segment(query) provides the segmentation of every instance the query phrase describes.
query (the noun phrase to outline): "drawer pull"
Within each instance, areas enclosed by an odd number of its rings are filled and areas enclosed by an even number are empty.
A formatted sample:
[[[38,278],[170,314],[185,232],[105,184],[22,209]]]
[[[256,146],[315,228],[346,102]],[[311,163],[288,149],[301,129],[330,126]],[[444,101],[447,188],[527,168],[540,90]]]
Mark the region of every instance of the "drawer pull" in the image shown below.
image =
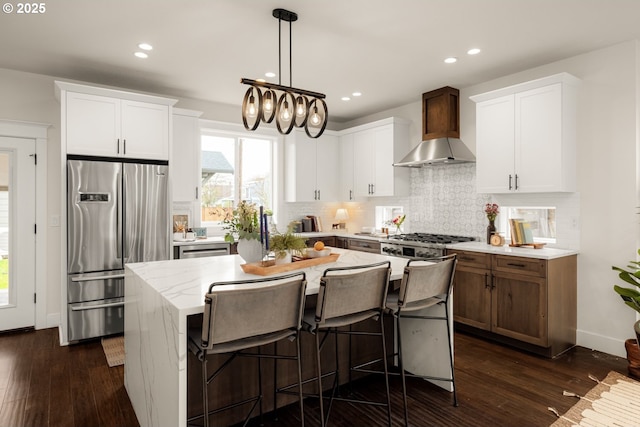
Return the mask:
[[[463,261],[473,261],[476,259],[473,257],[460,257],[459,259]]]
[[[507,263],[508,266],[523,268],[527,266],[523,264],[521,264],[511,263]]]

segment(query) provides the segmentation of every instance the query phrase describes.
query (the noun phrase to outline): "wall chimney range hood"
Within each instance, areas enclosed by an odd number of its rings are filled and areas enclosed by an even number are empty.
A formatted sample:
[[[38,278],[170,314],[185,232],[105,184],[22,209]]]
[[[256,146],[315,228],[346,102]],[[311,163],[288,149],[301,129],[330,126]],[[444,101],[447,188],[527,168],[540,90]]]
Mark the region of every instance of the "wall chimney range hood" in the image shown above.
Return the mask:
[[[439,165],[475,162],[475,156],[459,138],[459,90],[451,87],[445,87],[422,94],[422,142],[411,151],[399,162],[392,165],[398,167],[421,167],[433,165]]]

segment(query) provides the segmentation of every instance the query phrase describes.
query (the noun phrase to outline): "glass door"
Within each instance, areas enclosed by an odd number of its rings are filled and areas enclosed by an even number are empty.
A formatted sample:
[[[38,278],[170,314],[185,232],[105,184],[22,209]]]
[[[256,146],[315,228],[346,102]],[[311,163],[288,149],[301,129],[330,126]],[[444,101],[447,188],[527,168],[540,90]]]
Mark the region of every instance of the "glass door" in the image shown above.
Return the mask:
[[[35,164],[33,156],[35,152],[35,141],[29,139],[0,137],[0,331],[34,326],[35,322],[35,187]]]

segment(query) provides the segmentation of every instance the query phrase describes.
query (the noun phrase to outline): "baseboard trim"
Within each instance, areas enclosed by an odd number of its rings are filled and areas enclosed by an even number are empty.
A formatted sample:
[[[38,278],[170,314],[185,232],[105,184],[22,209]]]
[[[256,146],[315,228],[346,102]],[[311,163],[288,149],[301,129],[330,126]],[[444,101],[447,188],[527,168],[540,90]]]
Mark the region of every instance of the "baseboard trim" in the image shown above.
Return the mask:
[[[60,327],[60,314],[58,313],[51,313],[47,315],[46,320],[46,328]]]
[[[597,334],[577,329],[576,334],[577,344],[583,347],[599,351],[620,357],[626,358],[626,352],[623,340]],[[630,334],[629,338],[634,338]]]

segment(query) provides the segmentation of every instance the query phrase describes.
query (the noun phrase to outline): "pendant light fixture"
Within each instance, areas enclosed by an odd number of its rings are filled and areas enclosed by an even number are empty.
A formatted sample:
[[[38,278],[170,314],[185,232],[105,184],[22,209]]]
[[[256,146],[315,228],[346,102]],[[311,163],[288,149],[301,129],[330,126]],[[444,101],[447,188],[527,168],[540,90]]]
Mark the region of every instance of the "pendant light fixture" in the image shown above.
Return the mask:
[[[326,127],[328,116],[327,106],[324,100],[326,98],[325,94],[292,87],[292,54],[291,23],[296,21],[298,17],[296,13],[279,8],[273,10],[272,15],[278,19],[279,31],[279,84],[242,78],[241,83],[251,86],[245,94],[242,105],[242,118],[245,128],[250,131],[255,131],[261,122],[270,123],[275,119],[277,129],[281,134],[286,135],[290,133],[294,127],[303,127],[307,135],[312,138],[317,138],[322,135]],[[281,21],[289,22],[289,86],[282,86],[281,33]]]

